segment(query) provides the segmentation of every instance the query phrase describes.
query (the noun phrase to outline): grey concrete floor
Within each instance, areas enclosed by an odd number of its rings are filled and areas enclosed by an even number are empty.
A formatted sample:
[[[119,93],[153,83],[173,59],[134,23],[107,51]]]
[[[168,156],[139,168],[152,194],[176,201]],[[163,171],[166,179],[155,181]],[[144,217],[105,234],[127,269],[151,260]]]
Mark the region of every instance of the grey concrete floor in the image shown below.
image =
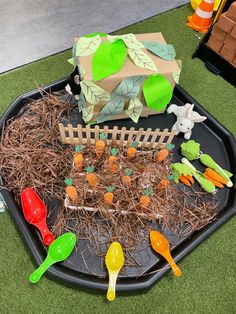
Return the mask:
[[[72,46],[73,38],[84,34],[98,31],[107,32],[111,32],[160,13],[189,2],[185,0],[101,0],[69,0],[65,1],[55,0],[46,1],[42,0],[0,0],[0,73],[64,50]]]

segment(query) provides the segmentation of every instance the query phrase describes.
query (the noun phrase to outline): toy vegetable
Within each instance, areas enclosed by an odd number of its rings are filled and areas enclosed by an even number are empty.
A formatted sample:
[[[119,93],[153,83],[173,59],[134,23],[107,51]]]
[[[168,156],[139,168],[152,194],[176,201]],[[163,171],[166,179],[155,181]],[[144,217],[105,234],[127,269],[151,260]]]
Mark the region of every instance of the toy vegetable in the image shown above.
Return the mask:
[[[187,186],[192,186],[190,185],[194,183],[193,177],[190,175],[185,175],[187,176],[181,175],[178,179],[184,184]]]
[[[161,179],[158,184],[157,183],[156,189],[159,190],[163,189],[169,186],[170,185],[170,181],[167,179]]]
[[[117,163],[117,157],[116,157],[118,153],[118,149],[116,148],[112,148],[111,151],[111,155],[108,160],[108,163],[109,169],[111,173],[116,173],[117,171],[118,166]]]
[[[140,203],[141,208],[145,211],[147,211],[151,201],[150,195],[154,194],[153,193],[152,189],[146,188],[145,188],[143,192],[144,195],[140,197],[139,203]]]
[[[89,184],[92,188],[95,188],[96,187],[98,182],[96,174],[94,172],[94,166],[90,166],[86,168],[87,173],[86,177]]]
[[[181,154],[189,160],[193,160],[198,159],[207,167],[211,168],[212,169],[216,172],[225,180],[226,180],[226,186],[228,187],[232,187],[233,185],[232,180],[231,182],[230,178],[233,174],[221,168],[212,158],[212,157],[207,154],[204,154],[200,152],[200,144],[194,141],[195,140],[191,140],[181,144]]]
[[[127,168],[124,170],[125,174],[123,177],[123,181],[124,185],[128,188],[131,187],[131,177],[130,177],[132,173],[132,170],[128,168]]]
[[[83,149],[83,146],[81,145],[77,146],[75,148],[76,153],[74,154],[74,158],[73,158],[76,169],[80,172],[82,172],[83,165],[84,159],[83,154],[81,153]]]
[[[109,186],[107,189],[107,191],[104,195],[104,202],[108,205],[112,205],[114,194],[113,195],[114,187],[115,186]]]
[[[107,252],[105,259],[105,263],[108,270],[109,278],[109,282],[107,294],[107,299],[112,302],[115,298],[115,290],[118,273],[119,273],[124,264],[124,256],[123,252],[122,247],[119,242],[113,242],[110,246]]]
[[[49,230],[46,223],[47,212],[45,204],[43,202],[36,192],[31,188],[25,188],[21,193],[21,201],[23,213],[26,220],[31,224],[38,228],[40,232],[43,239],[43,243],[48,246],[49,245],[54,241],[54,237],[50,231]]]
[[[174,147],[174,145],[172,144],[166,144],[165,148],[164,148],[159,151],[158,152],[156,156],[156,161],[159,163],[163,162],[169,154],[169,153]]]
[[[159,232],[157,231],[151,231],[150,234],[150,240],[152,248],[159,254],[163,256],[167,261],[171,267],[175,275],[175,276],[179,277],[183,274],[182,273],[180,269],[175,263],[172,257],[170,252],[168,240]]]
[[[131,141],[131,145],[127,150],[127,158],[130,160],[134,158],[137,152],[137,149],[138,143],[134,141],[132,143]]]
[[[55,239],[49,247],[47,256],[43,263],[30,275],[29,280],[32,283],[37,283],[46,270],[54,263],[63,261],[69,257],[73,250],[76,243],[76,235],[70,232],[68,232]]]
[[[65,184],[67,185],[65,191],[67,195],[72,202],[76,202],[74,201],[78,200],[78,194],[76,189],[73,185],[73,180],[69,178],[68,178],[64,180]]]
[[[96,141],[95,146],[96,153],[99,159],[103,154],[105,149],[106,143],[105,144],[106,136],[104,133],[100,133],[102,134],[99,134],[99,139],[100,140]]]
[[[182,158],[181,161],[182,163],[192,169],[192,174],[197,181],[198,181],[200,185],[203,189],[205,191],[210,193],[214,193],[216,191],[215,188],[214,184],[210,181],[206,179],[202,173],[196,170],[196,169],[186,158]]]

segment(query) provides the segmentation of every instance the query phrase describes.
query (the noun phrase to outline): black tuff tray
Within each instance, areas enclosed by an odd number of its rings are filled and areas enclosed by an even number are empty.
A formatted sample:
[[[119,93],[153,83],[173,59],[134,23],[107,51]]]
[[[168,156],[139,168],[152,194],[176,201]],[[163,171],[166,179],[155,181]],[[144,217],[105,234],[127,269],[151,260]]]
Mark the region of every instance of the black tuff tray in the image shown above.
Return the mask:
[[[175,86],[174,93],[171,103],[179,105],[183,105],[188,102],[195,104],[195,110],[208,118],[202,123],[196,124],[193,130],[192,138],[201,143],[201,150],[208,153],[224,168],[233,172],[236,162],[236,143],[231,133],[227,130],[190,96],[179,86]],[[86,257],[86,263],[90,268],[86,268],[80,254],[80,250],[75,250],[67,261],[50,267],[46,274],[47,277],[56,281],[70,286],[96,290],[106,290],[108,281],[105,268],[101,265],[101,261],[89,253]],[[140,267],[130,267],[126,268],[120,273],[117,285],[117,291],[122,292],[137,292],[149,288],[169,270],[167,263],[150,249],[149,245],[138,247]],[[176,262],[180,261],[184,257],[195,248],[220,226],[236,213],[235,186],[231,189],[225,188],[221,190],[217,193],[217,198],[220,202],[217,217],[213,222],[201,230],[186,238],[179,239],[173,234],[167,231],[164,233],[168,239],[172,247],[172,254]],[[45,259],[46,253],[46,249],[42,243],[36,228],[28,224],[23,215],[20,207],[15,203],[13,194],[6,190],[2,184],[1,192],[9,210],[11,216],[20,234],[36,265],[39,265]],[[157,128],[163,129],[168,127],[170,130],[176,119],[173,115],[160,114],[146,118],[141,118],[137,124],[133,123],[130,119],[107,122],[106,125],[111,127],[116,125],[120,128],[124,126],[128,128],[133,127],[138,128],[142,127],[146,129],[150,127],[154,129]],[[1,132],[6,121],[17,114],[23,106],[29,102],[29,99],[39,99],[41,95],[38,90],[34,90],[17,98],[7,110],[2,117],[0,121],[0,128]],[[66,79],[50,84],[44,87],[45,90],[54,92],[62,90],[66,84]],[[179,135],[174,138],[173,142],[176,147],[174,154],[174,161],[180,161],[181,157],[179,150],[180,145],[184,140],[183,136]],[[50,226],[55,216],[59,207],[57,201],[52,201],[47,204],[52,210],[52,214],[47,220]],[[83,240],[78,240],[78,246],[82,251],[85,244]],[[193,163],[199,170],[203,170],[203,166],[197,161]],[[145,276],[138,276],[141,274],[155,271],[159,269],[161,270]],[[158,229],[163,232],[161,225],[157,225]]]

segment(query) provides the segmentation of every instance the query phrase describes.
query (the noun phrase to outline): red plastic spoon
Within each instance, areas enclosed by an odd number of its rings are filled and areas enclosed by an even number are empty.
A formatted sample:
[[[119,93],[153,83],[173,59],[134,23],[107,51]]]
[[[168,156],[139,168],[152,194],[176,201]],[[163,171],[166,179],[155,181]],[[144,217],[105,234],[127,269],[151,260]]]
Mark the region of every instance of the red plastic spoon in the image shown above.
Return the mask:
[[[48,246],[53,242],[55,238],[49,230],[46,223],[46,219],[47,213],[45,204],[43,202],[36,192],[31,188],[27,188],[22,191],[21,195],[21,199],[22,207],[25,219],[31,224],[32,224],[38,228],[41,234],[43,239],[43,243],[47,246]]]

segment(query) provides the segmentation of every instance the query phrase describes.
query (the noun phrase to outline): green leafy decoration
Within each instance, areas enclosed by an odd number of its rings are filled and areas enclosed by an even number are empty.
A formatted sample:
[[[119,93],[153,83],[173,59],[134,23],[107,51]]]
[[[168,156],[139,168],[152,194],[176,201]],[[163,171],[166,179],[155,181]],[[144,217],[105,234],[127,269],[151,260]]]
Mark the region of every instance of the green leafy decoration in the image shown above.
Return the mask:
[[[102,108],[97,119],[97,123],[101,123],[108,120],[111,120],[115,117],[113,116],[122,112],[124,108],[124,104],[125,100],[123,97],[119,96],[113,96],[111,100]]]
[[[137,50],[129,49],[128,47],[128,53],[130,57],[137,66],[148,69],[152,71],[153,71],[157,72],[158,70],[155,64],[151,58],[143,51],[141,49]]]
[[[172,75],[174,80],[176,84],[179,84],[180,75],[182,68],[182,60],[176,60],[177,64],[178,64],[179,68],[178,70],[173,72]]]
[[[138,98],[132,98],[130,101],[128,109],[126,111],[127,115],[136,123],[137,123],[141,114],[143,109],[143,105]]]
[[[97,36],[89,37],[82,37],[78,40],[76,50],[76,56],[86,56],[94,53],[98,48],[102,41],[101,40],[100,35],[95,35]]]
[[[168,61],[170,61],[174,59],[176,55],[173,45],[165,44],[160,43],[155,41],[143,41],[143,43],[146,49],[147,49],[156,55]]]
[[[112,95],[125,97],[129,98],[133,98],[137,97],[140,91],[140,89],[141,85],[146,77],[147,76],[143,76],[140,75],[136,76],[132,76],[128,77],[121,81],[121,82],[117,88],[113,91]]]
[[[98,34],[100,37],[104,37],[108,35],[106,33],[97,32],[93,33],[90,33],[82,36],[88,38],[97,36]]]
[[[159,111],[164,110],[167,105],[170,101],[172,97],[173,93],[173,88],[170,84],[167,78],[162,75],[158,74],[154,75],[152,75],[145,79],[143,87],[143,93],[148,107],[155,110]]]
[[[85,106],[82,110],[82,113],[83,119],[85,122],[86,123],[92,119],[94,112],[94,105],[90,105],[86,107]]]
[[[84,95],[87,101],[88,102],[93,105],[94,105],[100,102],[105,102],[110,100],[110,94],[106,91],[94,83],[90,81],[84,80],[83,79],[80,83],[81,88]]]
[[[145,48],[142,42],[138,40],[137,40],[136,36],[132,33],[128,33],[130,34],[120,35],[113,36],[107,35],[108,41],[113,42],[118,39],[122,39],[127,47],[131,49],[138,50],[142,48]]]
[[[80,113],[85,107],[86,105],[86,101],[83,93],[81,90],[80,96],[78,102],[78,107]]]
[[[67,61],[74,66],[75,66],[79,63],[78,62],[76,55],[77,43],[74,43],[73,47],[72,48],[72,58],[68,59]]]
[[[93,80],[97,81],[109,76],[110,76],[117,72],[123,67],[126,56],[126,48],[124,42],[119,39],[112,43],[108,42],[103,42],[93,55],[92,62],[92,68]]]

